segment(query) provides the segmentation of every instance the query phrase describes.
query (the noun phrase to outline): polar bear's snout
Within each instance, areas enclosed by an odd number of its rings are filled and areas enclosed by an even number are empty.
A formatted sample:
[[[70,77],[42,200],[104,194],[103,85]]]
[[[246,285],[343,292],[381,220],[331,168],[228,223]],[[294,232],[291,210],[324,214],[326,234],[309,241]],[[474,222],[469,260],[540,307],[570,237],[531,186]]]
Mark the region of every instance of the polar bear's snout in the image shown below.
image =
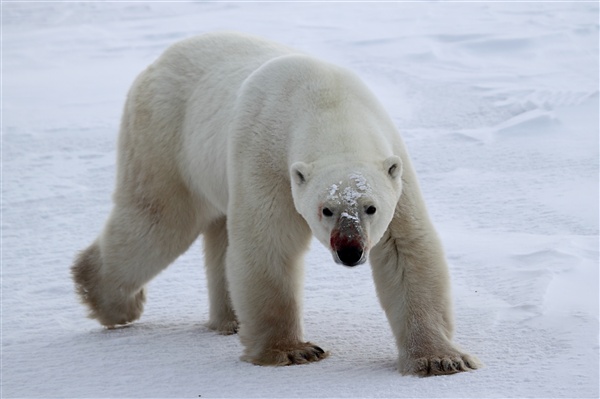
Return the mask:
[[[342,216],[338,225],[332,232],[330,242],[331,248],[335,262],[347,266],[355,266],[365,263],[368,251],[362,229],[356,218],[344,217]]]
[[[359,247],[355,246],[348,246],[340,249],[335,252],[336,256],[336,261],[346,266],[355,266],[364,263],[366,259],[363,249]]]

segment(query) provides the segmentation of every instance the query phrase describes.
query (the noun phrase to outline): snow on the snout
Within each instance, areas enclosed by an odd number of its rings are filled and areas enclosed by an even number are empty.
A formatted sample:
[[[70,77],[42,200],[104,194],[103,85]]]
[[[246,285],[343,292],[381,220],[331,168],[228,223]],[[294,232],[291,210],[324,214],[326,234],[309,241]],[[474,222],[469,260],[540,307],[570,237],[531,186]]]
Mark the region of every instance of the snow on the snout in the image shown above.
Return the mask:
[[[339,188],[338,184],[332,184],[329,189],[329,194],[327,199],[330,200],[334,199],[337,194],[339,190]],[[339,185],[343,184],[342,183],[340,180]]]
[[[346,212],[342,212],[340,215],[341,218],[344,218],[349,219],[355,222],[358,222],[359,220],[358,216],[356,212],[352,213],[353,214]]]
[[[355,172],[348,175],[348,185],[342,189],[340,188],[344,185],[344,181],[340,181],[336,184],[332,184],[329,189],[327,200],[338,202],[345,205],[346,209],[340,214],[340,217],[358,221],[358,199],[370,193],[371,189],[365,177],[361,174]]]
[[[349,175],[349,181],[354,183],[353,185],[351,184],[343,190],[342,195],[342,200],[349,205],[353,207],[357,206],[357,200],[370,192],[370,187],[367,182],[366,178],[362,175],[357,173],[353,173]]]
[[[358,190],[364,193],[368,192],[370,190],[370,186],[368,184],[366,179],[363,175],[356,173],[352,173],[349,177],[350,180],[353,180],[357,189]]]

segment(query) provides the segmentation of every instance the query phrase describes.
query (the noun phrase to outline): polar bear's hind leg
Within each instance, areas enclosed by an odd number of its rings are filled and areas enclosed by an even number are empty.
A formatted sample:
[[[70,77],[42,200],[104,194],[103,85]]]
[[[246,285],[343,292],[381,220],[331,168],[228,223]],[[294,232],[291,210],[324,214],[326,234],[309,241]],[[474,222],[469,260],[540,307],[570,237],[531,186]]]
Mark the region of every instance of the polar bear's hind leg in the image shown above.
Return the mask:
[[[145,299],[145,292],[143,288],[133,295],[111,300],[104,298],[99,290],[102,280],[101,274],[102,266],[102,261],[99,244],[95,242],[85,250],[79,254],[72,269],[72,273],[76,286],[76,290],[82,302],[90,307],[89,318],[96,319],[102,324],[108,327],[112,327],[125,324],[139,318],[143,310]]]
[[[72,269],[72,274],[80,300],[90,308],[89,317],[97,320],[108,328],[129,323],[139,318],[142,312],[145,299],[144,286],[188,248],[200,232],[200,224],[196,205],[189,195],[181,189],[167,190],[172,196],[166,202],[152,201],[153,206],[136,201],[124,201],[118,200],[100,237],[77,257]]]

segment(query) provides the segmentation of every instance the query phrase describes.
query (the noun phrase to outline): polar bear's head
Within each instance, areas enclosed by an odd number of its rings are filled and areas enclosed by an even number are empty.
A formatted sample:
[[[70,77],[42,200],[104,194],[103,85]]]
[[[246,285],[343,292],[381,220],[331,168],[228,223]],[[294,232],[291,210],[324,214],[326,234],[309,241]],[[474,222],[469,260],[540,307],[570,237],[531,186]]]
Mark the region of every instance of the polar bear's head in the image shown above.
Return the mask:
[[[402,190],[401,176],[402,172],[402,161],[397,155],[373,164],[341,164],[322,167],[318,163],[311,164],[297,162],[291,165],[290,174],[292,185],[292,193],[296,209],[304,218],[319,241],[331,250],[334,259],[337,263],[349,266],[359,265],[365,262],[369,251],[382,237],[391,221]]]

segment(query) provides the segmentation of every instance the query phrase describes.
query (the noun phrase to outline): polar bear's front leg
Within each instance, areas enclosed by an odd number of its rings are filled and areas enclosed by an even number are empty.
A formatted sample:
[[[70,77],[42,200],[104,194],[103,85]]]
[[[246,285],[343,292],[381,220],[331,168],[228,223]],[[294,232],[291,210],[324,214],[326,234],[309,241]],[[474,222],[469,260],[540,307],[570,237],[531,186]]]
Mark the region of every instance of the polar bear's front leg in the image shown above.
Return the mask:
[[[448,271],[441,245],[420,201],[414,199],[419,193],[411,192],[409,184],[396,209],[394,218],[384,236],[371,252],[371,262],[378,295],[394,333],[399,351],[399,371],[404,374],[412,374],[422,376],[449,374],[477,369],[480,365],[477,359],[463,352],[452,343],[453,320]]]
[[[226,226],[226,219],[223,217],[210,225],[204,232],[204,243],[206,270],[208,283],[209,297],[209,320],[208,327],[224,335],[228,335],[236,333],[238,328],[238,323],[232,305],[227,285],[225,267],[226,250],[228,245],[227,231]]]
[[[231,207],[232,211],[228,215],[228,225],[229,245],[227,252],[227,277],[234,309],[239,321],[239,336],[245,348],[242,360],[259,365],[282,365],[301,364],[321,360],[329,354],[315,344],[304,341],[302,323],[302,294],[303,272],[302,256],[308,246],[310,238],[310,231],[301,217],[290,206],[290,198],[269,198],[268,203],[260,202],[253,209],[247,200],[252,197],[248,194],[239,197],[246,200]]]

